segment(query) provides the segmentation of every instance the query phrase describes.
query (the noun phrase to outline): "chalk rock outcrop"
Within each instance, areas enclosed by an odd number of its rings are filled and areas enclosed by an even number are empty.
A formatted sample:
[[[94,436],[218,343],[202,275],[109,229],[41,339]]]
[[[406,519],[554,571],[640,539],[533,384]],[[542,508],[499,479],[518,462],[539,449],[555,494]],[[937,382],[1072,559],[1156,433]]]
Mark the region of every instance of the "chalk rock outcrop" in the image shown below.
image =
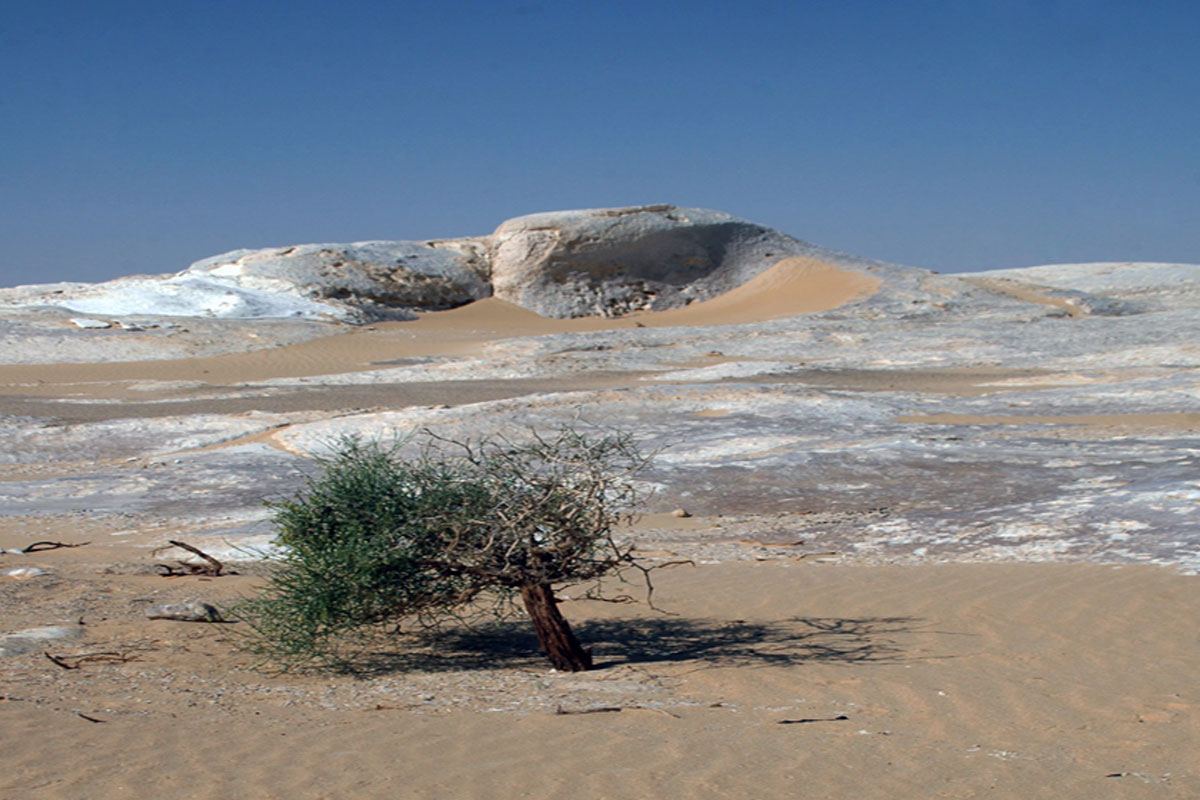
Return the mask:
[[[779,232],[718,211],[662,205],[549,212],[519,217],[503,223],[491,237],[491,275],[494,295],[549,317],[616,316],[635,311],[674,308],[722,294],[757,276],[783,257],[803,255],[843,265],[864,265],[872,263],[810,245]]]
[[[301,318],[363,322],[382,319],[411,319],[413,309],[445,310],[492,294],[487,278],[486,239],[457,239],[431,242],[364,242],[349,244],[310,244],[291,247],[233,251],[198,261],[176,275],[130,277],[97,284],[69,283],[0,289],[0,307],[52,306],[99,316],[180,316],[234,319]]]
[[[341,317],[373,319],[401,318],[412,309],[438,310],[455,307],[492,294],[487,278],[486,239],[454,239],[430,242],[380,241],[345,244],[312,244],[260,250],[239,250],[192,263],[185,274],[191,277],[234,281],[241,287],[296,296],[345,310]]]
[[[196,276],[185,272],[175,275],[129,277],[96,284],[77,283],[55,284],[50,287],[26,286],[0,291],[0,304],[21,307],[51,306],[104,317],[138,317],[161,316],[206,317],[229,319],[261,319],[284,318],[334,319],[345,316],[346,310],[315,301],[296,292],[263,289],[240,285],[236,280]]]
[[[313,244],[230,252],[201,260],[175,275],[129,277],[98,284],[68,283],[0,289],[0,308],[56,307],[95,316],[184,316],[235,319],[294,318],[356,322],[412,318],[412,311],[448,309],[493,295],[550,317],[616,316],[635,311],[674,308],[722,294],[759,275],[787,256],[804,256],[840,266],[881,266],[876,263],[814,246],[769,228],[716,211],[665,205],[539,213],[506,221],[490,236],[430,241],[376,241],[347,244]]]

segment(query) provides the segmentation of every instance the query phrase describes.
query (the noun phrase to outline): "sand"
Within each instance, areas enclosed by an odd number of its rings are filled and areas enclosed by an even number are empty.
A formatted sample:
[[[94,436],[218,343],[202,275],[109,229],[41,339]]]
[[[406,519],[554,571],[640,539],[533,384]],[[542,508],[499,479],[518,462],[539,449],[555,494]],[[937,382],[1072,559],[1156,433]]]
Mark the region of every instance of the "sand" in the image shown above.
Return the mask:
[[[1063,297],[1057,297],[1035,288],[1027,284],[1004,278],[976,278],[966,278],[967,281],[987,290],[1007,295],[1018,300],[1052,307],[1071,317],[1080,317],[1085,315],[1085,311],[1078,304],[1074,303]]]
[[[58,657],[110,651],[133,659],[125,663],[84,662],[77,670],[60,669],[38,652],[3,660],[0,711],[5,739],[0,795],[7,798],[229,798],[541,797],[642,798],[668,793],[690,797],[1194,797],[1200,792],[1196,620],[1200,612],[1200,583],[1162,568],[1031,564],[852,567],[791,560],[678,567],[657,574],[659,614],[646,608],[567,600],[563,610],[596,652],[601,668],[581,676],[551,672],[540,660],[518,622],[504,641],[479,641],[454,657],[366,677],[272,675],[254,671],[238,646],[237,626],[146,621],[136,612],[147,603],[199,594],[219,602],[253,588],[255,577],[163,579],[138,572],[146,553],[87,547],[49,552],[26,560],[56,570],[58,581],[37,591],[40,617],[23,603],[7,614],[14,625],[40,623],[49,608],[84,620],[85,640],[48,647]]]
[[[596,654],[600,669],[576,676],[549,671],[519,619],[497,636],[450,636],[406,658],[387,659],[366,676],[274,674],[257,669],[240,647],[239,626],[145,620],[146,605],[198,596],[223,605],[260,584],[254,568],[216,578],[156,576],[148,533],[113,538],[118,519],[3,517],[0,548],[20,548],[42,538],[91,545],[0,559],[0,568],[39,567],[50,574],[23,580],[0,576],[3,630],[82,622],[80,640],[48,643],[45,650],[76,669],[58,667],[39,650],[0,659],[0,798],[30,798],[639,798],[670,796],[705,798],[1089,798],[1200,797],[1200,641],[1200,583],[1168,568],[1095,564],[939,564],[865,567],[827,563],[803,549],[762,561],[714,561],[704,550],[656,550],[655,533],[670,525],[702,532],[717,519],[650,517],[634,532],[648,558],[693,558],[697,563],[656,573],[658,613],[643,604],[615,605],[586,601],[564,588],[563,611]],[[499,301],[248,354],[168,362],[0,367],[6,408],[65,395],[132,399],[130,380],[188,380],[214,386],[370,368],[377,362],[434,355],[477,354],[504,337],[632,325],[726,324],[833,307],[872,290],[871,277],[789,258],[741,289],[690,308],[615,320],[548,320]],[[987,381],[1043,381],[1039,371],[821,372],[807,375],[813,385],[889,390],[894,383],[971,396]],[[369,387],[333,387],[307,394],[314,408],[471,400],[464,387],[428,383],[409,399]],[[82,406],[75,414],[139,416],[158,413],[148,405]],[[533,381],[485,382],[479,392],[528,392]],[[553,388],[637,377],[572,375]],[[170,413],[193,413],[228,402],[198,397]],[[1193,425],[1195,414],[1165,422]],[[255,409],[279,398],[249,399]]]

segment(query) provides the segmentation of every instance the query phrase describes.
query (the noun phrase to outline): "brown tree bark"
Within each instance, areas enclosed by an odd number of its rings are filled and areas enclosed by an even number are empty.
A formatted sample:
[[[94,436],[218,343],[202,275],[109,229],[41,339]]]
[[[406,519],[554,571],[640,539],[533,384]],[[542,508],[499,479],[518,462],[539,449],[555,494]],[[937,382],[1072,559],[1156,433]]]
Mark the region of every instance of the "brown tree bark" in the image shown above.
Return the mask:
[[[547,584],[523,585],[521,592],[524,605],[543,650],[555,668],[564,671],[576,672],[590,669],[593,665],[590,651],[583,648],[573,633],[566,619],[560,614],[551,586]]]

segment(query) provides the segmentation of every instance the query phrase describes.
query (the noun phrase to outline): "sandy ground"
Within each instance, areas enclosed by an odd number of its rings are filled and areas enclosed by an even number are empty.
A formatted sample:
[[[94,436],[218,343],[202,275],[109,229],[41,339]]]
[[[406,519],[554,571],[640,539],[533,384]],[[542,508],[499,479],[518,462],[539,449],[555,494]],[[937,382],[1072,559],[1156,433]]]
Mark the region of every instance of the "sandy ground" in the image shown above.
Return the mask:
[[[48,574],[27,580],[0,576],[5,632],[51,624],[78,625],[78,636],[0,659],[0,798],[599,798],[696,797],[1061,798],[1200,797],[1200,638],[1200,582],[1166,568],[1093,564],[957,564],[863,567],[827,563],[802,548],[761,561],[722,561],[669,544],[669,526],[703,530],[715,520],[648,518],[629,534],[649,558],[692,559],[697,563],[656,572],[658,613],[643,604],[613,605],[578,599],[565,587],[562,608],[596,656],[600,668],[578,676],[549,671],[520,620],[492,631],[451,631],[433,642],[398,641],[363,675],[278,675],[258,669],[241,649],[241,626],[147,620],[147,605],[197,596],[223,606],[259,584],[255,566],[219,578],[160,578],[153,566],[174,554],[153,554],[137,536],[113,537],[111,520],[7,517],[0,525],[0,548],[19,549],[41,539],[90,545],[0,557],[0,568],[38,567]],[[549,321],[498,301],[269,350],[185,361],[0,367],[4,414],[65,394],[132,399],[126,381],[183,380],[217,386],[267,378],[344,372],[395,359],[480,352],[502,337],[628,325],[718,324],[830,308],[873,288],[867,276],[790,259],[739,291],[681,311],[612,320]],[[1045,381],[1038,371],[974,370],[873,373],[861,370],[811,373],[813,385],[888,390],[897,381],[932,392],[976,394],[987,381]],[[331,387],[310,393],[307,407],[353,407],[439,401],[458,388],[426,383],[409,401],[374,387]],[[77,414],[153,414],[149,406],[81,406]],[[531,381],[486,382],[480,392],[527,394]],[[170,413],[190,413],[225,402],[197,397]],[[576,375],[556,389],[630,377]],[[1192,413],[1161,423],[1195,426]]]
[[[1162,568],[1032,564],[847,567],[800,559],[674,567],[657,574],[657,613],[644,606],[565,600],[562,608],[597,655],[601,668],[581,676],[548,671],[520,621],[492,634],[447,636],[423,655],[381,664],[368,676],[273,675],[254,670],[239,646],[239,626],[144,620],[145,605],[199,595],[221,604],[254,588],[254,576],[159,578],[146,551],[94,545],[27,556],[20,563],[53,570],[53,580],[4,585],[6,616],[16,626],[83,620],[83,639],[46,647],[77,670],[59,668],[39,650],[3,660],[0,709],[5,737],[0,796],[15,798],[185,798],[538,797],[641,798],[669,793],[692,797],[1196,797],[1200,791],[1196,620],[1200,614],[1200,583]],[[128,661],[77,660],[94,653],[114,653]],[[9,532],[5,546],[29,543]]]

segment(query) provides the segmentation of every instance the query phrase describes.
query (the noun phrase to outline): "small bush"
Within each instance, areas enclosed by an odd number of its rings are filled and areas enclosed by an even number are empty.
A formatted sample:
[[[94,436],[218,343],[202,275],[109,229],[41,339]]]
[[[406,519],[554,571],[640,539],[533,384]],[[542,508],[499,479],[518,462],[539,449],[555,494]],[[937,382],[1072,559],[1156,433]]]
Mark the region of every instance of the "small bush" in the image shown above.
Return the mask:
[[[262,594],[243,603],[239,614],[254,630],[253,650],[284,667],[311,664],[345,666],[370,635],[402,625],[431,625],[481,606],[505,609],[518,595],[553,666],[572,671],[591,667],[590,653],[581,647],[557,609],[553,585],[594,580],[637,565],[630,547],[617,544],[611,532],[636,499],[632,477],[648,464],[629,436],[622,434],[590,436],[568,428],[517,443],[498,437],[456,443],[427,434],[420,457],[402,461],[392,448],[348,438],[294,499],[276,505],[277,542],[285,552]]]

